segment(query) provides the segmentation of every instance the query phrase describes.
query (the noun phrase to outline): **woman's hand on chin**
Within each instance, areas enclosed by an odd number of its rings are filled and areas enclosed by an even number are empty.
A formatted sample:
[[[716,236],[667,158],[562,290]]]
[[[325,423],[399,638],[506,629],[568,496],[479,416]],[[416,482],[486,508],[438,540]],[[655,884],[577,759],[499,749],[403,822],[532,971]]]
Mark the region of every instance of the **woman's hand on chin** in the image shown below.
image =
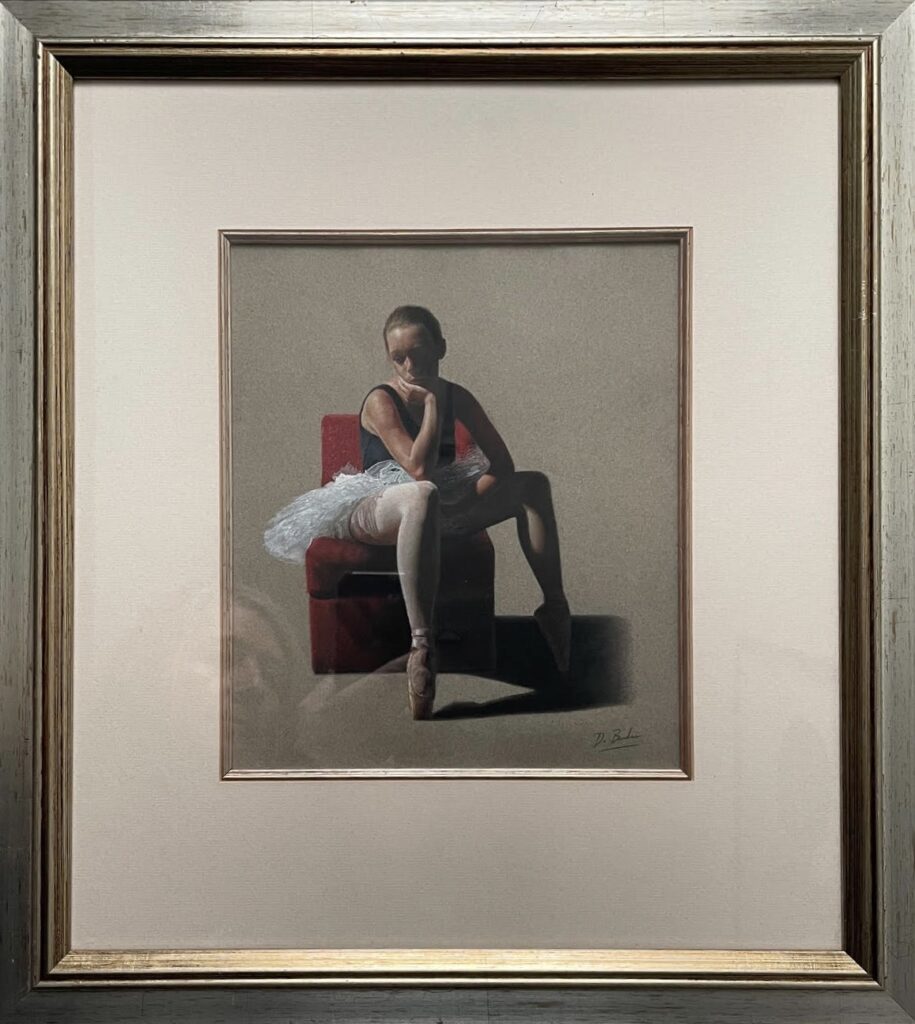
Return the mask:
[[[436,392],[434,388],[430,387],[429,388],[416,384],[411,384],[398,377],[394,381],[395,389],[408,405],[422,406],[431,397],[436,397]]]

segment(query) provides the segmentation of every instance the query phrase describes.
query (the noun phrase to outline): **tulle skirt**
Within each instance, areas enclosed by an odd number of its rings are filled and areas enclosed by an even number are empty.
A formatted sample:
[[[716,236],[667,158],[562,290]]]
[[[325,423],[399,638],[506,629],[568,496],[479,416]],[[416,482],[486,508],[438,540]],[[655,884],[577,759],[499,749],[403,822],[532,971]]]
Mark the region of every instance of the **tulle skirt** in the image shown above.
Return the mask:
[[[385,460],[362,472],[349,465],[340,470],[328,484],[300,495],[277,513],[271,520],[264,533],[264,543],[267,551],[276,558],[300,564],[304,563],[305,553],[312,539],[323,536],[352,540],[348,522],[352,511],[363,499],[396,484],[412,482],[413,478],[394,460]],[[457,534],[463,531],[462,515],[448,510],[473,491],[477,479],[489,469],[488,460],[478,448],[473,448],[458,460],[435,469],[430,477],[438,489],[442,507],[442,529],[444,534]]]

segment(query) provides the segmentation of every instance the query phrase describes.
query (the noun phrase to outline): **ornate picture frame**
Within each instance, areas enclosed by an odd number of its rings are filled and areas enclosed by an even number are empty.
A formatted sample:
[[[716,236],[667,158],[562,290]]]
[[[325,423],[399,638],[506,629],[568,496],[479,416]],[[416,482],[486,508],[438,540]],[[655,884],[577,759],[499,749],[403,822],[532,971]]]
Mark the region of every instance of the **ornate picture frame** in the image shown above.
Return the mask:
[[[637,1006],[645,1019],[701,1019],[726,1013],[733,1019],[835,1019],[848,1008],[861,1020],[903,1020],[915,1007],[915,890],[909,844],[915,812],[911,731],[913,717],[911,528],[915,505],[910,479],[915,438],[911,367],[915,134],[912,113],[915,4],[872,0],[796,12],[786,3],[683,4],[675,16],[659,3],[570,5],[521,29],[521,5],[505,6],[481,29],[467,3],[440,4],[433,19],[422,3],[388,15],[389,37],[342,4],[315,5],[264,4],[253,23],[238,22],[245,4],[215,3],[190,8],[142,3],[5,3],[0,6],[3,60],[4,166],[2,275],[9,305],[0,327],[4,390],[4,476],[11,482],[3,509],[3,587],[8,627],[4,650],[3,759],[9,833],[2,981],[14,1019],[89,1009],[102,1019],[159,1019],[227,1007],[241,1019],[272,1019],[271,1012],[326,1013],[346,999],[354,1013],[362,996],[309,990],[400,988],[400,995],[376,993],[378,1012],[398,1020],[430,987],[445,991],[455,1020],[483,1007],[465,988],[499,989],[564,988],[551,1004],[622,1021]],[[82,79],[247,78],[322,80],[587,80],[830,79],[840,89],[840,456],[843,946],[827,951],[565,950],[313,950],[79,951],[69,945],[73,574],[73,83]],[[125,1003],[118,989],[205,988],[202,994],[163,993]],[[530,996],[518,995],[520,1012],[539,1020]],[[279,997],[256,990],[292,986],[303,991]],[[616,988],[598,996],[573,989]],[[226,988],[252,990],[238,1000]],[[644,999],[664,993],[655,1010]]]

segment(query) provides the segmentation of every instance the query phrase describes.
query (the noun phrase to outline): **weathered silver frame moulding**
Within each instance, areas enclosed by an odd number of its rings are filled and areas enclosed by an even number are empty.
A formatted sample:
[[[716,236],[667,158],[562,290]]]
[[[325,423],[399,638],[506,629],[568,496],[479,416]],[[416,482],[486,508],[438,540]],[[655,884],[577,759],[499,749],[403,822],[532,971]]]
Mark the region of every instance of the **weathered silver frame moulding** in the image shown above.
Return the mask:
[[[692,228],[651,228],[514,230],[382,231],[221,230],[220,235],[219,289],[220,293],[220,480],[221,588],[220,755],[221,777],[226,780],[284,780],[330,778],[508,778],[689,780],[693,775],[691,695],[690,474],[690,342],[692,255]],[[458,768],[361,768],[335,769],[278,767],[253,769],[235,768],[233,757],[232,691],[233,669],[232,648],[233,580],[231,357],[231,259],[233,247],[243,245],[308,245],[312,246],[405,245],[591,245],[629,242],[668,242],[678,246],[678,338],[677,359],[678,405],[678,555],[678,665],[679,763],[669,768],[476,768],[470,765]]]
[[[368,26],[350,4],[262,3],[160,4],[4,0],[0,8],[0,79],[4,128],[0,290],[5,307],[0,330],[3,501],[0,507],[3,650],[1,728],[4,782],[4,927],[0,965],[0,1006],[24,1020],[86,1012],[98,1019],[205,1019],[205,1013],[264,1020],[357,1007],[354,999],[327,995],[280,1004],[263,994],[241,1002],[213,991],[177,1002],[114,1002],[115,993],[48,992],[87,986],[436,986],[448,990],[454,1014],[489,1014],[490,1007],[458,994],[467,986],[679,987],[655,1004],[624,992],[585,1002],[573,993],[501,1005],[542,1020],[580,1008],[582,1019],[707,1020],[808,1019],[905,1020],[881,986],[910,1010],[915,1004],[915,887],[911,859],[915,798],[912,523],[915,516],[911,282],[915,275],[915,115],[915,7],[910,0],[859,0],[803,6],[766,0],[571,3],[521,21],[530,4],[492,4],[490,16],[471,3],[375,7]],[[72,90],[75,79],[138,78],[432,79],[545,80],[812,78],[836,80],[841,96],[841,314],[840,377],[843,897],[843,949],[830,951],[514,950],[320,950],[74,951],[69,947],[72,564]],[[376,991],[373,1016],[395,1021],[419,1007],[441,1015],[441,1003],[397,1001]],[[398,46],[382,34],[385,25],[414,42]],[[773,987],[814,989],[788,998]]]

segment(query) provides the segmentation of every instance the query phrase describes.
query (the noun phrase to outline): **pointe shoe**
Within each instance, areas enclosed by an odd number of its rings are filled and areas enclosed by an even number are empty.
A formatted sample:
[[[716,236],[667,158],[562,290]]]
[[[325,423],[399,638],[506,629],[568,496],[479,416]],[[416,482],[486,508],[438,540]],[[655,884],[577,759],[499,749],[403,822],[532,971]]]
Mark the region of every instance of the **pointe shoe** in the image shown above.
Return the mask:
[[[562,674],[568,672],[570,664],[571,632],[571,617],[568,602],[564,600],[543,603],[534,613],[535,620],[550,649],[557,667]]]
[[[406,664],[408,695],[413,720],[427,720],[431,717],[435,697],[436,663],[435,650],[431,647],[425,644],[411,647]]]

